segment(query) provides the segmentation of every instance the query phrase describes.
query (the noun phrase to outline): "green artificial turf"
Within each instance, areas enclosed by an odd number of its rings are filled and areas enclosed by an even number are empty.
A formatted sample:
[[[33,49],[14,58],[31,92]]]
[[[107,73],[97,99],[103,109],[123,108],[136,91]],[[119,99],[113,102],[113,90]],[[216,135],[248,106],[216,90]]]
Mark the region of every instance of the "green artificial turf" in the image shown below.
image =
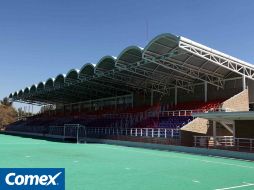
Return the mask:
[[[110,145],[102,144],[74,144],[57,142],[12,136],[0,135],[0,168],[27,167],[61,167],[65,168],[66,182],[66,190],[117,190],[165,190],[200,190],[229,189],[237,189],[241,190],[254,189],[254,162],[250,162],[238,160],[203,156],[172,152]]]

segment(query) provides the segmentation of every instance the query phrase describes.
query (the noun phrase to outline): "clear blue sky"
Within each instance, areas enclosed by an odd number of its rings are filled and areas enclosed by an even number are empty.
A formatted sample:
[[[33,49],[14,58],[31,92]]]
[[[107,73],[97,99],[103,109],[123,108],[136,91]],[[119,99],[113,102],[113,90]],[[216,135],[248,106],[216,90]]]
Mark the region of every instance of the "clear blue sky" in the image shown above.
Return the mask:
[[[138,45],[143,47],[147,44],[146,29],[146,22],[148,22],[148,40],[161,33],[167,32],[186,37],[254,64],[253,52],[254,48],[254,0],[206,0],[179,0],[175,1],[149,0],[106,0],[67,0],[0,0],[0,64],[1,68],[0,81],[0,98],[6,96],[15,91],[55,76],[60,73],[65,73],[72,68],[80,68],[85,63],[89,62],[96,63],[103,55],[112,55],[116,56],[126,47],[130,45]]]

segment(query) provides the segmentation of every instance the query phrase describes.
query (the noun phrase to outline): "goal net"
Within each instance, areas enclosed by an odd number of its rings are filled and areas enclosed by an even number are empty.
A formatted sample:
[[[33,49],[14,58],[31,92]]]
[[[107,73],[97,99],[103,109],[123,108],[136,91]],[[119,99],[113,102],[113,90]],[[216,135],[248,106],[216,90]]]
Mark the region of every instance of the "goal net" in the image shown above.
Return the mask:
[[[87,134],[86,131],[86,127],[82,125],[78,124],[65,124],[64,127],[63,135],[65,139],[76,139],[77,143],[84,143],[86,142],[86,138]]]

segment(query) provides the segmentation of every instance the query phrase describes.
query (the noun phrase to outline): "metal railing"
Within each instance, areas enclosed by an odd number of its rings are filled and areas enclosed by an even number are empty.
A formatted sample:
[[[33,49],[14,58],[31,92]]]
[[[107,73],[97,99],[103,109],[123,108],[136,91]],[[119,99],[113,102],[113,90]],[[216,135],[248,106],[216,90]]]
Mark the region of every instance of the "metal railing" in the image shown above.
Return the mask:
[[[252,152],[253,150],[254,152],[254,139],[246,138],[235,138],[235,145],[238,151],[239,150],[248,150]]]
[[[212,136],[194,136],[194,146],[197,147],[201,147],[220,146],[225,146],[229,147],[230,146],[234,146],[234,140],[233,136],[218,136],[215,138]]]
[[[175,129],[155,128],[108,128],[104,127],[106,128],[88,128],[84,129],[86,130],[85,134],[88,136],[90,135],[115,136],[121,135],[125,136],[146,137],[168,138],[174,138],[178,139],[180,135],[179,129]],[[67,126],[51,126],[49,132],[50,135],[71,136],[76,136],[76,129],[75,127]]]
[[[194,136],[194,146],[197,147],[203,147],[210,148],[208,147],[223,148],[231,148],[235,150],[242,151],[254,151],[254,139],[248,138],[235,138],[232,136],[218,136],[215,138],[212,136]]]
[[[149,137],[168,138],[179,138],[179,129],[174,129],[156,128],[127,128],[123,129],[119,128],[87,128],[87,134],[109,135],[123,135],[128,136],[145,137]]]
[[[160,111],[160,114],[158,114],[162,117],[175,116],[192,116],[193,113],[198,113],[215,112],[230,112],[235,111],[235,110],[228,108],[212,108],[208,109],[200,109],[186,110],[182,110],[166,111]]]

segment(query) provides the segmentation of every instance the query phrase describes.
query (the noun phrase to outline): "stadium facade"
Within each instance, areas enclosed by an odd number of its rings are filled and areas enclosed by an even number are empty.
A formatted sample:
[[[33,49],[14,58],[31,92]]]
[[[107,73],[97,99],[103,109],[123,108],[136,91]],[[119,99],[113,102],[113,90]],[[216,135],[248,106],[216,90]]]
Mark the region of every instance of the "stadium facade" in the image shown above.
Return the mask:
[[[149,42],[145,48],[134,46],[127,47],[117,57],[109,56],[102,57],[97,64],[86,63],[81,69],[72,69],[66,74],[60,74],[55,77],[10,94],[9,98],[13,101],[42,105],[53,105],[52,109],[44,113],[17,122],[6,127],[6,132],[42,134],[56,137],[73,138],[83,134],[87,137],[133,141],[205,147],[225,148],[236,150],[253,151],[254,130],[252,126],[251,108],[254,102],[254,66],[238,59],[185,38],[167,33],[159,35]],[[86,127],[86,129],[75,127],[78,124]],[[225,113],[231,115],[226,117]]]

